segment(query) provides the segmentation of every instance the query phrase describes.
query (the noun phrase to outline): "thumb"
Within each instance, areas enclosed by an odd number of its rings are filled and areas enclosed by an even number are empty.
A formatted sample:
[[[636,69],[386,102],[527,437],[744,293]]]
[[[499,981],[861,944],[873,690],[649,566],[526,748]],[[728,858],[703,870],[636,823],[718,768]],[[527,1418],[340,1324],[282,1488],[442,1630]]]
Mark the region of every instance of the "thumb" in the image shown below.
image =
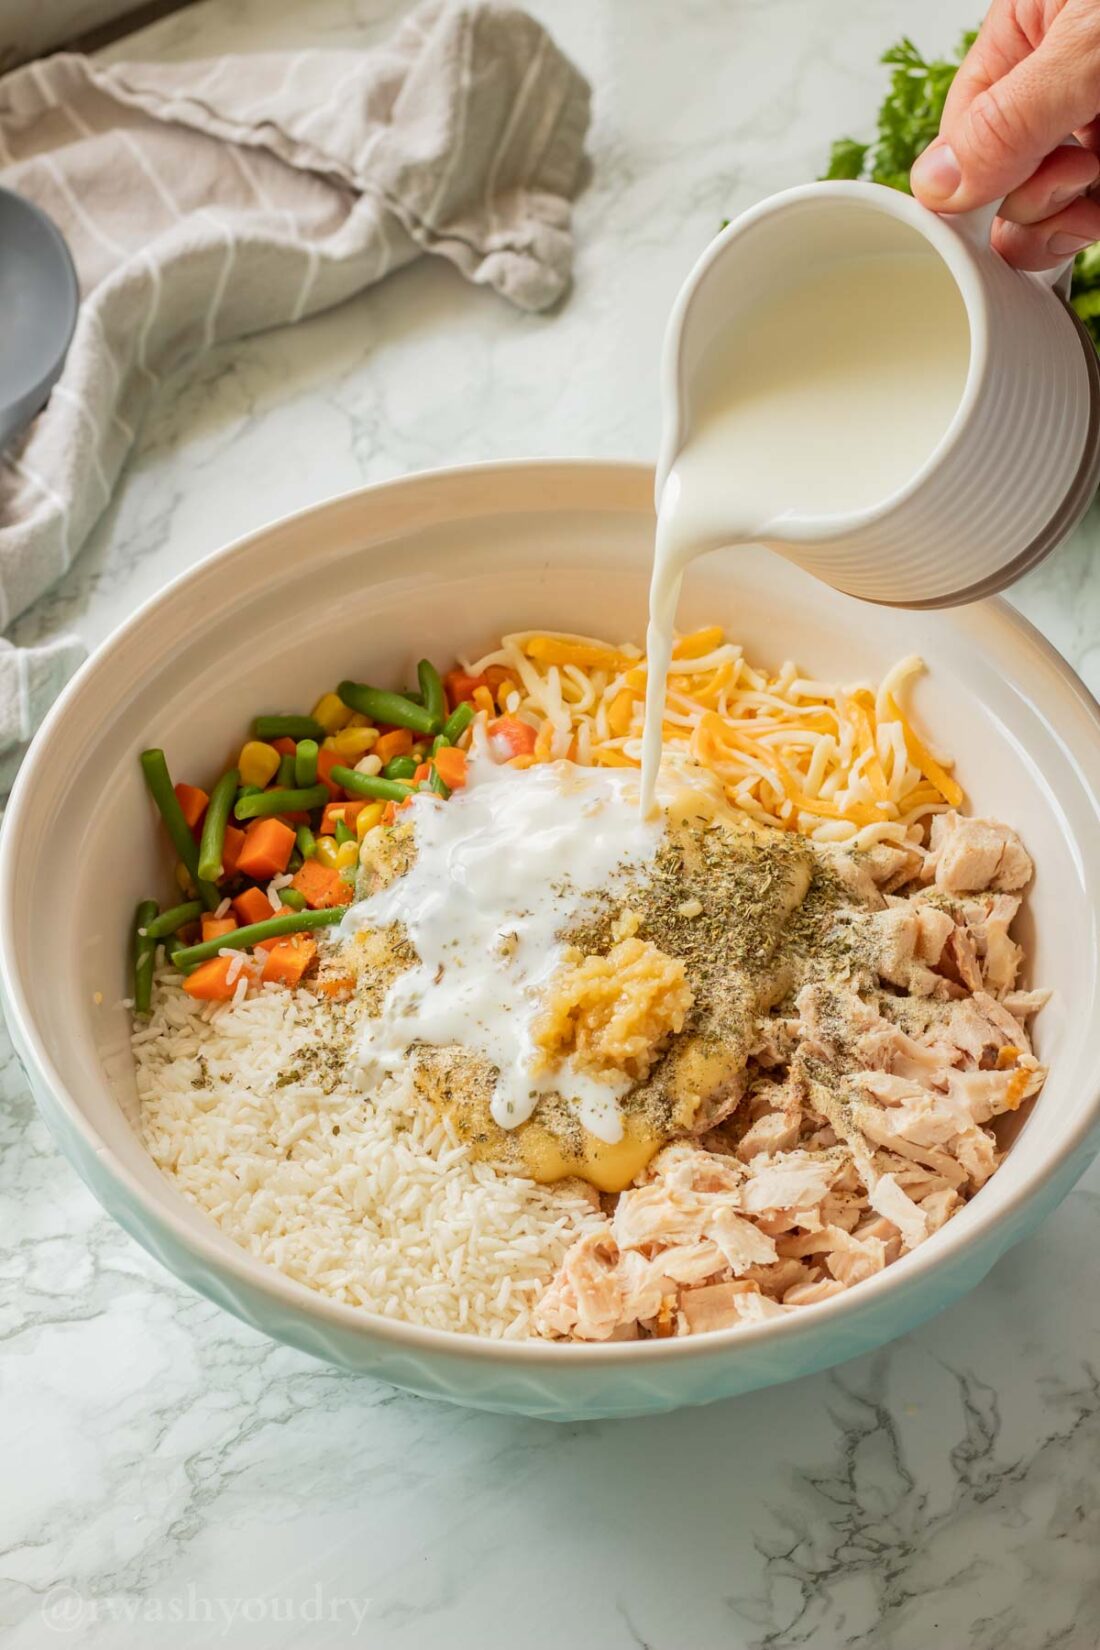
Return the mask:
[[[1041,44],[1000,78],[948,103],[938,140],[916,160],[911,178],[914,195],[936,211],[962,212],[999,199],[1026,181],[1066,136],[1095,117],[1100,56],[1100,15],[1091,1],[1086,8],[1071,2],[1055,20]]]

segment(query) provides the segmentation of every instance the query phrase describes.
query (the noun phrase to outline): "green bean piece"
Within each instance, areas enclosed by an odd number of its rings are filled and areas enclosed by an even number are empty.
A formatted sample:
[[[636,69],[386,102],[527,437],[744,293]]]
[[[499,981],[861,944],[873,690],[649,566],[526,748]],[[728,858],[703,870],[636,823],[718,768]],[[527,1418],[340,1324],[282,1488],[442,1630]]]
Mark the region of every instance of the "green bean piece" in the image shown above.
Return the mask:
[[[142,753],[140,760],[148,788],[160,813],[179,858],[183,863],[196,886],[199,897],[206,909],[213,909],[220,901],[220,893],[209,881],[198,877],[198,847],[175,794],[163,750],[154,747]]]
[[[217,938],[179,949],[175,957],[175,965],[186,972],[218,955],[224,949],[247,949],[271,939],[305,930],[334,925],[341,920],[347,910],[346,906],[290,912],[239,928]]]
[[[450,788],[441,777],[435,765],[432,764],[428,785],[430,790],[444,799],[448,799],[452,794]]]
[[[413,794],[413,787],[401,782],[363,774],[335,764],[330,772],[331,781],[356,797],[401,802]]]
[[[385,764],[381,771],[384,778],[392,780],[403,780],[412,778],[419,764],[415,758],[409,755],[404,755],[393,758]]]
[[[342,702],[355,712],[365,715],[374,721],[407,728],[420,734],[429,735],[438,731],[438,723],[425,706],[420,706],[404,695],[377,689],[365,684],[344,681],[340,683],[337,692]]]
[[[300,891],[291,887],[285,887],[280,892],[278,896],[282,904],[294,911],[303,911],[306,906],[306,899]]]
[[[284,736],[295,740],[310,739],[320,742],[325,736],[325,728],[312,717],[304,715],[261,715],[254,719],[252,729],[254,738],[266,742]]]
[[[293,788],[296,784],[296,757],[291,753],[281,754],[279,767],[276,774],[275,782],[278,787],[285,788]]]
[[[201,902],[196,900],[180,904],[163,912],[146,925],[145,936],[155,941],[163,940],[187,924],[196,920],[201,916],[203,908]]]
[[[236,799],[240,775],[235,767],[222,775],[213,788],[204,818],[198,857],[199,876],[213,883],[219,882],[223,874],[223,854],[225,835],[230,812]]]
[[[133,927],[132,945],[133,955],[133,991],[134,1013],[145,1016],[150,1013],[152,989],[157,943],[149,934],[149,927],[157,917],[158,907],[156,901],[144,900],[137,905]]]
[[[178,951],[185,948],[183,942],[176,933],[166,937],[163,943],[167,963],[175,968],[175,957]]]
[[[298,742],[294,762],[294,784],[301,789],[311,787],[317,783],[319,749],[318,742],[311,737]]]
[[[313,857],[316,846],[316,840],[314,834],[308,825],[301,824],[297,827],[296,835],[297,850],[304,862]]]
[[[301,789],[289,788],[274,789],[240,797],[235,805],[234,814],[238,821],[248,820],[291,812],[309,811],[323,807],[329,798],[329,791],[323,783],[312,787]]]
[[[250,784],[240,785],[238,791],[238,798],[255,795],[262,794],[264,787]]]
[[[433,758],[440,749],[450,746],[450,742],[442,732],[433,739],[430,753]]]
[[[474,715],[474,709],[470,701],[462,701],[455,708],[443,724],[442,736],[449,744],[454,744],[470,725]]]
[[[437,732],[442,726],[447,716],[446,699],[442,680],[438,672],[429,660],[423,658],[417,665],[418,680],[425,708],[432,716],[434,725],[432,731]]]
[[[334,833],[335,842],[339,845],[356,840],[355,835],[347,826],[345,822],[342,818],[338,818],[335,822]]]
[[[303,856],[296,847],[292,852],[288,861],[287,869],[289,873],[293,874],[300,870],[303,863]]]

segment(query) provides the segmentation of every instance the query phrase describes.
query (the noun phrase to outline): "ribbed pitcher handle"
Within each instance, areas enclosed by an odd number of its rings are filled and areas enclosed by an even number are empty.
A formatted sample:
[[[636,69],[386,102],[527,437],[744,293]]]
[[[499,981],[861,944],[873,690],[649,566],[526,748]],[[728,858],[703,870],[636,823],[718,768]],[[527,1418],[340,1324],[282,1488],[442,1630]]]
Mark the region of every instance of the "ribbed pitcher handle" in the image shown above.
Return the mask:
[[[1004,196],[993,202],[953,217],[953,221],[975,249],[981,251],[988,248],[993,224],[1000,211]],[[1050,270],[1031,272],[1038,282],[1050,288],[1064,298],[1069,297],[1075,258],[1072,256]],[[1058,147],[1079,147],[1077,139],[1070,134]]]
[[[983,251],[989,249],[992,226],[1000,210],[1004,196],[992,202],[974,209],[969,212],[948,215],[949,219],[977,251]]]
[[[1036,280],[1049,287],[1061,297],[1068,300],[1070,295],[1075,258],[1073,254],[1069,259],[1049,270],[1034,272]]]

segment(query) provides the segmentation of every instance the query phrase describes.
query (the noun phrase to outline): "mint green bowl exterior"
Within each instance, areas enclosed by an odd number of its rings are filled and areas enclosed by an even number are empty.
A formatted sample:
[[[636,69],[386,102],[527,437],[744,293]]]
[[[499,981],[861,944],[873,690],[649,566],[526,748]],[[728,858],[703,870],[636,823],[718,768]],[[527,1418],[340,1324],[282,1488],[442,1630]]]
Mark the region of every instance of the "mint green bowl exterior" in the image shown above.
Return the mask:
[[[308,704],[342,674],[399,674],[416,655],[473,651],[503,630],[541,624],[622,638],[641,635],[652,528],[650,472],[628,465],[514,464],[432,474],[357,492],[275,525],[205,561],[137,614],[86,666],[59,702],[25,762],[0,842],[0,984],[13,1041],[40,1109],[58,1143],[107,1210],[172,1273],[253,1327],[342,1368],[463,1405],[558,1420],[627,1416],[713,1401],[833,1365],[904,1333],[965,1293],[1064,1196],[1100,1147],[1096,1045],[1100,723],[1095,704],[1062,660],[1009,608],[997,603],[931,618],[874,611],[819,586],[763,551],[711,558],[690,584],[683,623],[720,620],[771,664],[790,654],[819,674],[878,676],[896,656],[919,647],[932,667],[918,703],[927,725],[949,736],[976,804],[1018,823],[1036,859],[1032,977],[1057,991],[1041,1022],[1040,1049],[1053,1074],[997,1175],[959,1216],[913,1255],[838,1298],[761,1325],[679,1341],[585,1347],[490,1342],[405,1325],[329,1301],[286,1278],[228,1241],[157,1172],[139,1140],[125,1010],[125,936],[135,899],[163,885],[171,871],[141,787],[136,755],[148,743],[164,744],[174,771],[195,778],[215,767],[257,708]],[[100,807],[83,807],[93,781]]]

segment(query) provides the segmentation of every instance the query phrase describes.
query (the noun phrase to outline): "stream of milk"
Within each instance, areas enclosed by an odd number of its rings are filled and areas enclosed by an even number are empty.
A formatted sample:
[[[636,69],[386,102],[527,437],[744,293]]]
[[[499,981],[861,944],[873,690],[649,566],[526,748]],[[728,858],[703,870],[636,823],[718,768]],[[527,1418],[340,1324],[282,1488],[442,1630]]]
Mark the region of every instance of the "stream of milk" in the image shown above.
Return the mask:
[[[969,365],[969,328],[965,305],[947,266],[932,252],[881,255],[847,261],[796,279],[738,317],[690,389],[687,436],[660,494],[646,651],[648,670],[641,797],[646,816],[653,808],[661,752],[663,711],[676,612],[686,567],[712,548],[759,542],[783,543],[785,522],[792,518],[845,516],[866,511],[889,498],[916,475],[947,431],[962,396]]]

